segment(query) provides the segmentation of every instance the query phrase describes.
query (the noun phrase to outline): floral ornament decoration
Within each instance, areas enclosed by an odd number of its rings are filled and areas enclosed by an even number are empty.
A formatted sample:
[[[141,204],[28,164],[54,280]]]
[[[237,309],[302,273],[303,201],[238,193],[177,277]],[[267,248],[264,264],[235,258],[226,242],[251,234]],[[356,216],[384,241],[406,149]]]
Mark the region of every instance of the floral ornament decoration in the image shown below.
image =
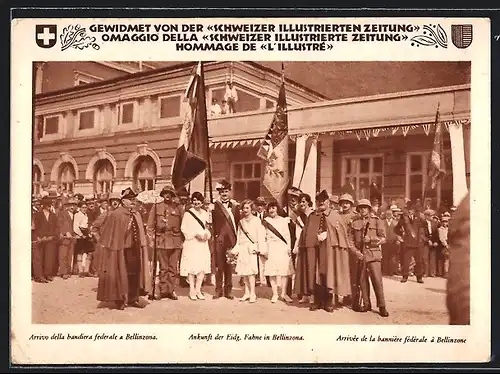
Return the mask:
[[[78,25],[69,25],[63,29],[61,36],[60,34],[61,44],[61,50],[63,51],[71,47],[73,48],[82,50],[90,46],[96,50],[100,49],[99,45],[95,43],[96,39],[95,37],[91,37],[86,35],[86,29]]]
[[[441,47],[443,48],[447,48],[448,38],[447,40],[447,35],[442,26],[438,24],[439,25],[424,25],[422,34],[415,36],[410,39],[412,46],[435,46],[435,48]]]

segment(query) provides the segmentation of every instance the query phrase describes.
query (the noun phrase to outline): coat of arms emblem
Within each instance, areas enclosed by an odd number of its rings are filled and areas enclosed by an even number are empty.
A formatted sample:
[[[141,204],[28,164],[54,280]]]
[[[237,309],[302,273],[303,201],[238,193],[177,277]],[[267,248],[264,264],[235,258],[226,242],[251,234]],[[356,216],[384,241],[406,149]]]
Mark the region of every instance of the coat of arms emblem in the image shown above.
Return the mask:
[[[453,43],[456,47],[460,49],[464,49],[470,46],[472,42],[473,38],[473,27],[470,23],[465,25],[451,25],[451,38]]]

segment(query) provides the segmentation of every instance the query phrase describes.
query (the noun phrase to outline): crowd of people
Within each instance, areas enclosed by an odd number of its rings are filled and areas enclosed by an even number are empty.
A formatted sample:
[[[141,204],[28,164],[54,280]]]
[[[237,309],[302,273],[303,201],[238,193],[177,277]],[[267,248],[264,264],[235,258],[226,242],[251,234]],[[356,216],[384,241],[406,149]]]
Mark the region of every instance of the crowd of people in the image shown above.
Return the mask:
[[[212,202],[199,192],[176,191],[172,186],[165,186],[160,193],[163,202],[147,206],[141,203],[132,189],[128,188],[119,193],[103,194],[98,197],[48,192],[33,198],[32,225],[32,281],[43,283],[51,282],[56,276],[67,279],[74,275],[98,278],[97,300],[110,303],[122,310],[126,307],[144,308],[147,304],[141,297],[177,299],[176,287],[189,287],[189,300],[198,301],[207,298],[202,286],[215,285],[214,300],[223,297],[234,300],[232,275],[238,275],[244,292],[238,301],[252,303],[257,301],[256,287],[271,287],[271,302],[308,303],[311,311],[322,309],[331,312],[346,306],[357,312],[371,311],[370,282],[373,287],[380,316],[388,317],[383,286],[383,276],[400,275],[403,283],[412,275],[422,284],[425,277],[446,276],[448,269],[448,224],[451,214],[445,211],[439,216],[432,210],[408,199],[402,207],[394,204],[381,207],[377,201],[362,199],[356,202],[351,194],[333,195],[324,190],[313,198],[293,186],[287,192],[287,206],[283,207],[262,197],[236,202],[231,196],[231,184],[224,179],[216,185],[218,197]],[[155,285],[158,270],[158,293]]]

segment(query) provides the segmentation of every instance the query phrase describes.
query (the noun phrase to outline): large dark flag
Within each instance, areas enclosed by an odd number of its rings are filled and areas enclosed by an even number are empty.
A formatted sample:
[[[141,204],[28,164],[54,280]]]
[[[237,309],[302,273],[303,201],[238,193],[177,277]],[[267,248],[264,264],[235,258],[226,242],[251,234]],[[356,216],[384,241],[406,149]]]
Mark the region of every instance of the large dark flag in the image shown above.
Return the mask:
[[[180,136],[177,150],[172,168],[172,183],[175,189],[178,190],[190,183],[195,178],[205,170],[208,164],[208,133],[206,107],[203,65],[199,62],[195,73],[191,78],[186,90],[185,96],[181,108],[181,114],[183,117],[183,125]]]
[[[263,184],[280,205],[284,206],[284,195],[289,183],[288,172],[288,125],[287,108],[284,79],[283,77],[279,93],[275,113],[269,129],[259,150],[256,155],[266,161],[266,164],[263,179]]]
[[[430,155],[428,175],[428,186],[433,190],[436,188],[438,180],[444,175],[446,174],[444,155],[443,148],[442,130],[440,120],[439,105],[436,113],[434,138],[433,147]]]

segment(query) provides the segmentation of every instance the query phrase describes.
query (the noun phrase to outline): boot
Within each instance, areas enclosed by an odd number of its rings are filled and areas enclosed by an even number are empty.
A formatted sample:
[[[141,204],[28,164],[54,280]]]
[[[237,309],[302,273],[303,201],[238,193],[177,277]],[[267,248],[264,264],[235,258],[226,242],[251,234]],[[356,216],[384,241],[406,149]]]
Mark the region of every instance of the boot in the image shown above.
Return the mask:
[[[326,301],[325,305],[324,310],[330,313],[332,313],[334,310],[334,295],[329,293],[328,293],[326,297]]]
[[[309,309],[311,311],[315,311],[321,308],[322,306],[322,296],[318,285],[316,285],[314,292],[314,303],[312,303]]]
[[[379,314],[383,317],[388,317],[389,315],[388,311],[387,311],[386,307],[380,307],[379,310]]]

